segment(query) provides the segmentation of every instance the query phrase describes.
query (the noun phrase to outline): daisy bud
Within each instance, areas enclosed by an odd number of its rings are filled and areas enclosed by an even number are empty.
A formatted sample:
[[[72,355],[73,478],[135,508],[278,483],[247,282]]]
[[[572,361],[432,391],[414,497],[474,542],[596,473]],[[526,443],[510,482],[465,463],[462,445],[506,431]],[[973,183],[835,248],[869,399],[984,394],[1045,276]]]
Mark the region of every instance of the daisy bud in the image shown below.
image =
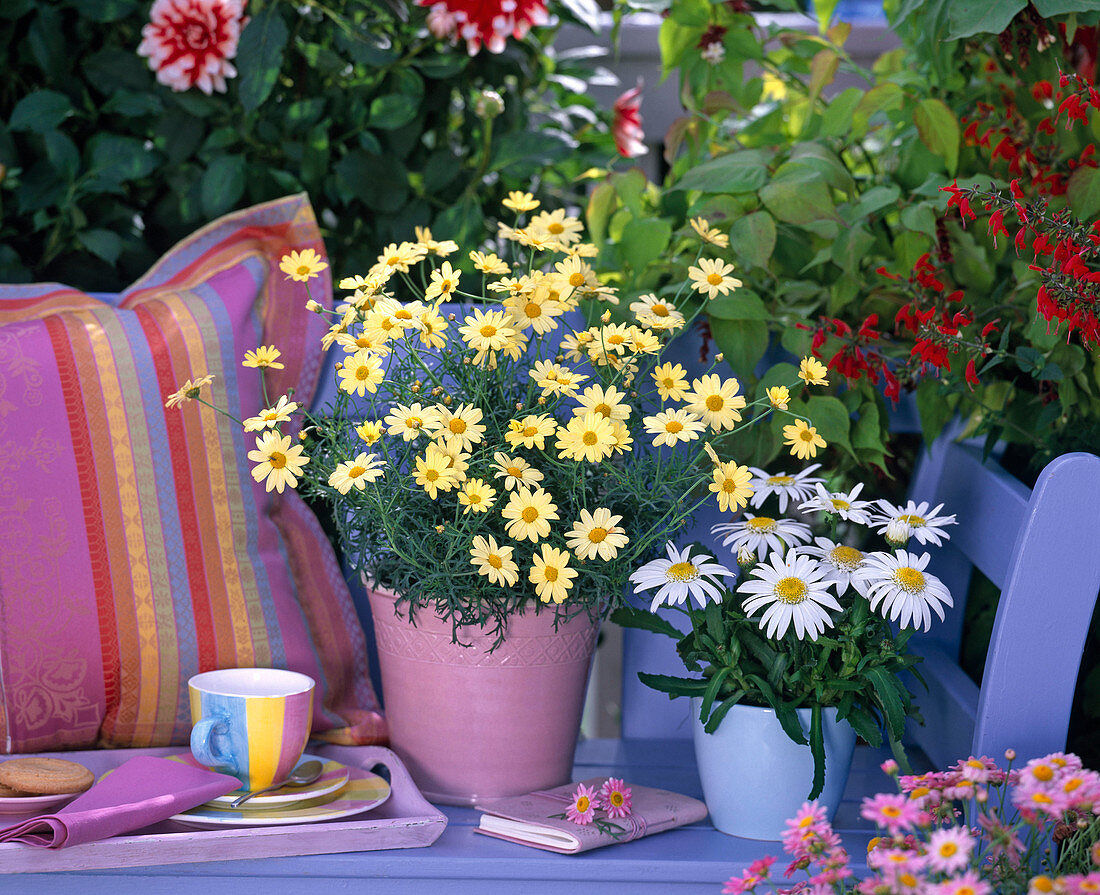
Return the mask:
[[[715,355],[715,362],[720,363],[724,361],[724,352],[720,352]]]
[[[498,92],[490,89],[483,89],[477,95],[474,106],[476,116],[483,120],[492,120],[504,112],[505,106],[503,99]]]
[[[610,311],[605,311],[601,316],[601,321],[605,324],[609,323],[611,319],[611,315]]]
[[[546,398],[541,396],[537,399],[537,403],[541,406],[545,406],[547,402]]]
[[[894,519],[889,523],[885,536],[886,541],[891,547],[896,549],[905,547],[911,536],[912,530],[908,523],[900,519]]]
[[[415,383],[410,387],[410,391],[414,393],[419,393],[421,389],[420,383]]]
[[[739,548],[736,559],[738,566],[745,572],[750,571],[757,563],[757,558],[754,552],[745,546]]]
[[[1005,756],[1006,760],[1010,761],[1014,761],[1016,757],[1016,751],[1010,748],[1005,751]]]
[[[321,305],[316,301],[312,299],[308,299],[306,303],[306,309],[314,313],[321,313],[323,309]]]
[[[893,776],[897,774],[899,770],[899,766],[896,760],[892,759],[887,759],[881,765],[881,770],[888,775]]]
[[[439,533],[443,533],[445,530],[445,526],[441,524],[440,524],[436,526],[435,525],[435,530]]]
[[[446,406],[450,406],[453,400],[450,395],[445,395],[442,403]]]
[[[343,366],[342,362],[336,362],[334,369],[339,370],[343,368]]]

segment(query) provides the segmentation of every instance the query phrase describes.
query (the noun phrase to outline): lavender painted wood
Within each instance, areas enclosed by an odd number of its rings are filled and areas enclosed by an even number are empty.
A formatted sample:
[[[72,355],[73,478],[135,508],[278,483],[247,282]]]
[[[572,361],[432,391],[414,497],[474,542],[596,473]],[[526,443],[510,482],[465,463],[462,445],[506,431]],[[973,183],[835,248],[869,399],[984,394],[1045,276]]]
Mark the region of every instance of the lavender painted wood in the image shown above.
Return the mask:
[[[390,769],[392,792],[386,803],[360,817],[322,823],[277,827],[186,830],[168,821],[140,833],[59,849],[35,848],[16,843],[0,843],[0,873],[48,873],[156,865],[324,854],[339,852],[426,847],[436,840],[445,828],[446,817],[423,799],[400,760],[393,752],[382,747],[321,746],[310,750],[321,756],[368,769],[380,762]],[[108,750],[66,753],[66,757],[88,766],[97,776],[136,755],[166,756],[179,753],[178,747],[135,750]]]

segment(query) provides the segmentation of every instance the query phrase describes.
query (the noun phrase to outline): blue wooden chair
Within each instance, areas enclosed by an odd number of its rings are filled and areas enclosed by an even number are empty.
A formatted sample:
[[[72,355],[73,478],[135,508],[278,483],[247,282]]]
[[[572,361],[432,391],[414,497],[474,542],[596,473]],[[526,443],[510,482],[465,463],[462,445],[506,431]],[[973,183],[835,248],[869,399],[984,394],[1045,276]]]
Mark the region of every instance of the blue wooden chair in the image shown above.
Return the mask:
[[[941,767],[972,754],[1000,757],[1009,745],[1025,757],[1059,749],[1064,745],[1078,661],[1100,583],[1100,458],[1086,454],[1068,454],[1049,464],[1032,492],[970,447],[940,441],[922,463],[912,489],[913,498],[945,503],[959,517],[949,545],[935,559],[935,571],[948,585],[959,603],[947,622],[919,641],[930,692],[917,694],[927,725],[913,730],[917,758]],[[373,893],[545,893],[584,892],[718,894],[724,881],[761,856],[780,853],[778,844],[727,837],[706,822],[570,858],[475,835],[479,814],[471,809],[445,808],[450,825],[429,848],[53,874],[0,875],[0,892],[18,891],[21,895],[129,891],[186,895],[226,890],[259,891],[274,895],[368,888]],[[625,631],[622,739],[580,742],[574,772],[575,780],[603,774],[701,796],[685,706],[639,684],[637,670],[656,671],[667,661],[666,639]],[[963,595],[973,566],[1003,589],[982,685],[979,689],[958,667]],[[892,785],[877,767],[886,754],[860,746],[835,825],[857,862],[871,832],[857,812],[861,798]]]

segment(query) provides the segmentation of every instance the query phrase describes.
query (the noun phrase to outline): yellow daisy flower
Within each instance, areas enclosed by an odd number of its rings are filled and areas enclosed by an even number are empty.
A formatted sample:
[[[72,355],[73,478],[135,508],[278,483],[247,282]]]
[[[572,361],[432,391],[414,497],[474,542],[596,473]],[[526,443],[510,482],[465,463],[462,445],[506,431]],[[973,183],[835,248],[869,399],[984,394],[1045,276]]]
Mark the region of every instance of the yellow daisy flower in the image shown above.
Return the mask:
[[[281,351],[274,346],[260,346],[256,349],[246,351],[242,366],[253,368],[259,368],[284,369],[284,365],[277,360],[281,355]]]
[[[704,259],[699,260],[699,267],[689,267],[688,274],[692,284],[692,288],[701,293],[705,293],[709,299],[714,299],[719,293],[725,295],[743,285],[742,281],[729,275],[734,269],[734,265],[723,262],[719,259]]]
[[[783,427],[784,444],[790,446],[791,454],[801,459],[814,458],[819,448],[826,448],[826,442],[818,435],[815,427],[809,426],[802,419],[797,419],[793,425],[788,425]]]
[[[431,270],[430,277],[430,282],[425,292],[425,300],[430,301],[434,299],[447,300],[457,291],[460,278],[460,271],[454,270],[449,262],[444,261],[439,270]]]
[[[443,257],[458,251],[459,247],[453,240],[436,241],[433,237],[430,229],[426,227],[415,226],[414,230],[416,237],[416,242],[427,250],[427,252],[438,256]]]
[[[569,554],[565,551],[543,544],[540,553],[533,555],[533,564],[528,573],[528,580],[536,585],[536,592],[543,603],[552,601],[557,604],[564,602],[578,573],[569,566]]]
[[[610,421],[597,413],[589,412],[582,415],[578,413],[563,427],[557,429],[557,444],[560,457],[566,457],[578,462],[584,460],[596,464],[612,454],[615,438]]]
[[[733,512],[746,506],[749,499],[755,492],[749,484],[753,474],[747,466],[738,466],[734,461],[722,462],[715,461],[716,465],[713,471],[713,480],[708,486],[710,491],[716,494],[720,510],[724,512]]]
[[[509,192],[508,197],[501,202],[503,206],[520,213],[531,211],[539,207],[540,202],[534,198],[531,193],[514,190]]]
[[[506,531],[509,536],[517,540],[527,539],[536,542],[550,533],[550,522],[558,520],[557,506],[553,502],[552,495],[537,486],[533,491],[523,485],[511,493],[507,504],[502,511],[502,516],[507,520]]]
[[[496,490],[487,484],[481,479],[469,479],[463,485],[458,494],[459,503],[464,507],[463,514],[486,512],[493,506]]]
[[[574,395],[580,384],[588,376],[581,375],[559,364],[548,361],[536,361],[535,365],[529,372],[530,376],[542,390],[543,397],[555,394]]]
[[[358,426],[355,430],[360,439],[364,441],[369,446],[375,444],[381,437],[383,433],[383,423],[380,421],[375,421],[367,420]]]
[[[591,267],[575,255],[571,255],[562,261],[555,263],[555,270],[568,287],[569,291],[583,289],[589,282],[590,276],[594,277],[594,272]]]
[[[482,441],[485,431],[485,426],[481,424],[484,414],[480,408],[463,403],[459,405],[453,410],[441,404],[434,406],[437,413],[436,419],[432,423],[432,436],[458,448],[463,451],[470,451],[472,447]]]
[[[493,465],[495,478],[505,478],[504,484],[507,491],[519,487],[536,484],[544,478],[543,474],[529,464],[522,457],[512,457],[502,452],[495,452]]]
[[[312,278],[316,277],[329,266],[314,249],[305,249],[300,252],[292,251],[287,255],[282,257],[280,264],[280,270],[285,274],[287,279],[301,282],[305,282]]]
[[[636,327],[630,327],[630,340],[629,347],[636,355],[649,354],[658,354],[661,348],[661,343],[659,338],[649,330]]]
[[[471,454],[463,451],[457,444],[435,442],[435,446],[450,459],[450,468],[454,475],[456,486],[466,481],[468,465]]]
[[[435,444],[428,446],[424,457],[419,456],[415,458],[416,471],[414,475],[416,483],[422,487],[432,500],[437,499],[439,491],[451,491],[457,483],[456,474],[451,465],[453,460]]]
[[[484,311],[475,307],[470,315],[465,318],[458,330],[467,345],[480,354],[490,351],[497,351],[503,348],[515,337],[516,333],[511,316],[502,311],[492,310]]]
[[[416,243],[403,242],[399,245],[391,242],[378,257],[376,265],[370,271],[371,275],[395,271],[404,273],[409,271],[410,267],[422,261],[427,256],[427,249],[423,246]]]
[[[612,435],[614,440],[613,447],[613,451],[617,454],[624,453],[632,449],[633,439],[629,428],[625,422],[618,420],[611,420],[612,430]]]
[[[722,248],[729,248],[729,236],[716,229],[711,228],[708,221],[702,217],[698,217],[690,220],[690,225],[702,240]]]
[[[700,416],[705,424],[717,432],[727,429],[732,430],[741,417],[738,411],[746,406],[745,398],[737,394],[739,390],[739,381],[734,378],[723,380],[716,374],[708,374],[692,381],[692,391],[685,396],[688,408]]]
[[[790,397],[789,389],[785,386],[769,387],[766,391],[769,401],[772,407],[780,410],[787,410]]]
[[[365,350],[380,357],[386,356],[390,351],[387,341],[388,337],[383,333],[376,330],[369,332],[365,330],[356,335],[345,332],[339,332],[335,334],[333,342],[338,345],[348,354],[353,354],[360,350]]]
[[[507,297],[503,303],[505,310],[510,314],[516,327],[521,330],[529,327],[539,334],[544,334],[556,328],[557,324],[554,318],[562,315],[566,309],[552,296],[548,285],[541,281],[532,292],[526,295],[522,294]]]
[[[801,360],[798,376],[810,385],[828,385],[826,366],[815,358],[807,356]]]
[[[397,326],[403,331],[415,327],[417,318],[426,306],[421,301],[414,301],[404,304],[392,298],[387,298],[377,303],[376,312],[380,314],[385,314],[391,317]]]
[[[338,373],[340,379],[339,388],[345,392],[363,397],[366,392],[375,393],[384,376],[381,359],[366,350],[359,350],[344,361]]]
[[[598,384],[587,387],[577,399],[582,408],[589,412],[597,413],[607,419],[627,420],[633,408],[628,403],[624,403],[627,394],[619,391],[612,385],[605,388]]]
[[[430,431],[438,417],[438,413],[434,407],[425,408],[419,403],[415,403],[410,406],[396,404],[384,419],[389,435],[401,435],[405,442],[413,441],[426,429]]]
[[[699,417],[685,409],[677,409],[673,411],[665,411],[643,419],[646,431],[655,436],[653,442],[654,446],[666,446],[673,447],[680,442],[687,442],[698,439],[706,427]]]
[[[175,392],[167,396],[165,406],[169,408],[176,407],[195,399],[199,396],[201,389],[211,384],[214,380],[214,375],[205,375],[193,381],[189,379]]]
[[[544,211],[532,217],[528,224],[529,232],[546,236],[566,246],[580,241],[583,226],[578,218],[566,215],[564,209],[557,209],[552,212]]]
[[[523,447],[529,449],[545,450],[545,437],[554,434],[558,426],[554,419],[546,414],[527,415],[521,420],[509,420],[509,428],[505,435],[505,439],[512,448]]]
[[[624,529],[618,525],[622,517],[618,515],[612,515],[607,508],[597,508],[593,514],[586,509],[581,510],[580,518],[566,534],[567,544],[580,560],[597,558],[607,561],[614,558],[619,550],[630,541]]]
[[[290,415],[298,410],[299,405],[295,402],[289,402],[286,395],[280,397],[275,406],[263,410],[257,416],[244,420],[244,432],[260,431],[274,427],[280,423],[290,421]]]
[[[338,464],[328,479],[328,484],[333,487],[341,494],[347,494],[353,487],[361,491],[365,488],[366,483],[375,481],[384,474],[384,464],[377,455],[363,452],[357,455],[354,460]]]
[[[596,338],[595,333],[590,330],[579,332],[575,331],[564,336],[561,341],[560,349],[566,359],[573,362],[579,363],[587,357],[591,345]]]
[[[641,296],[630,305],[630,310],[635,316],[639,323],[650,328],[663,331],[672,331],[684,325],[685,317],[672,303],[658,298],[655,294],[650,293]]]
[[[302,445],[292,445],[290,436],[283,436],[276,432],[266,431],[256,441],[256,450],[248,451],[247,458],[258,463],[252,470],[252,476],[257,483],[266,480],[266,491],[275,491],[282,493],[285,487],[295,488],[304,468],[309,462],[309,457],[303,455]]]
[[[484,274],[489,275],[504,275],[509,273],[511,269],[509,264],[494,253],[484,253],[477,251],[472,251],[468,254],[474,265],[475,269]]]
[[[669,400],[679,401],[683,400],[689,388],[685,370],[680,364],[665,363],[654,368],[651,375],[657,386],[659,395],[662,401]]]
[[[501,586],[513,587],[519,580],[518,567],[512,558],[513,546],[499,546],[493,537],[479,535],[473,538],[470,552],[472,565],[476,568],[479,574],[488,577],[491,583]]]
[[[418,333],[420,342],[429,348],[444,349],[448,343],[448,338],[442,334],[449,327],[446,319],[440,312],[437,306],[428,306],[420,310],[413,322],[413,326]]]
[[[519,277],[505,277],[498,281],[491,283],[487,286],[488,290],[496,292],[508,293],[510,296],[525,295],[530,294],[534,291],[535,285],[535,281],[530,277],[526,275],[522,275]]]

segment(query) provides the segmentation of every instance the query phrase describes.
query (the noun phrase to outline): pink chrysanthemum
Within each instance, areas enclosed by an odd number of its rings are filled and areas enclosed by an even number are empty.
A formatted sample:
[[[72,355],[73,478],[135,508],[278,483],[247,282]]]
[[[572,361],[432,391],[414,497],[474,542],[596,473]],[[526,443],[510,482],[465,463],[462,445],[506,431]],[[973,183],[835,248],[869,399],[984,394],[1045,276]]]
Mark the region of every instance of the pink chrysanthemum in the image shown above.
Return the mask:
[[[155,0],[150,13],[150,22],[142,28],[142,41],[137,50],[139,55],[147,56],[158,81],[178,92],[197,87],[206,94],[226,91],[226,79],[237,75],[230,61],[236,55],[239,36],[244,23],[244,0]]]
[[[930,836],[926,852],[930,868],[935,871],[950,874],[960,871],[969,864],[974,845],[974,839],[964,827],[952,827],[933,831]]]
[[[572,796],[572,802],[566,811],[566,815],[569,820],[580,825],[586,825],[592,823],[595,813],[597,793],[594,787],[589,787],[583,784],[579,784]]]
[[[640,110],[642,84],[640,80],[637,86],[624,92],[613,104],[613,117],[612,132],[618,152],[623,158],[631,158],[643,155],[648,151],[644,141],[644,135]]]
[[[602,786],[600,792],[600,805],[606,812],[609,819],[613,819],[625,817],[631,814],[631,807],[632,789],[624,784],[623,779],[609,778]]]
[[[783,849],[796,860],[811,859],[839,845],[839,838],[832,829],[827,819],[825,809],[815,801],[804,803],[795,816],[785,822],[787,827],[782,834]]]
[[[464,39],[470,56],[476,55],[484,45],[491,53],[503,52],[508,36],[518,39],[525,37],[531,27],[546,24],[549,18],[544,0],[417,0],[418,5],[430,7],[428,27],[436,37],[453,41]]]
[[[881,793],[871,797],[864,798],[861,808],[861,816],[874,822],[892,835],[898,835],[904,830],[910,829],[918,824],[925,816],[919,806],[902,794]]]
[[[723,895],[742,895],[747,892],[752,892],[763,880],[762,878],[753,874],[748,870],[742,872],[742,877],[731,877],[726,883],[721,891]]]
[[[987,881],[983,880],[977,871],[969,870],[959,876],[948,879],[942,882],[936,890],[937,895],[990,895],[993,891],[992,886]]]

